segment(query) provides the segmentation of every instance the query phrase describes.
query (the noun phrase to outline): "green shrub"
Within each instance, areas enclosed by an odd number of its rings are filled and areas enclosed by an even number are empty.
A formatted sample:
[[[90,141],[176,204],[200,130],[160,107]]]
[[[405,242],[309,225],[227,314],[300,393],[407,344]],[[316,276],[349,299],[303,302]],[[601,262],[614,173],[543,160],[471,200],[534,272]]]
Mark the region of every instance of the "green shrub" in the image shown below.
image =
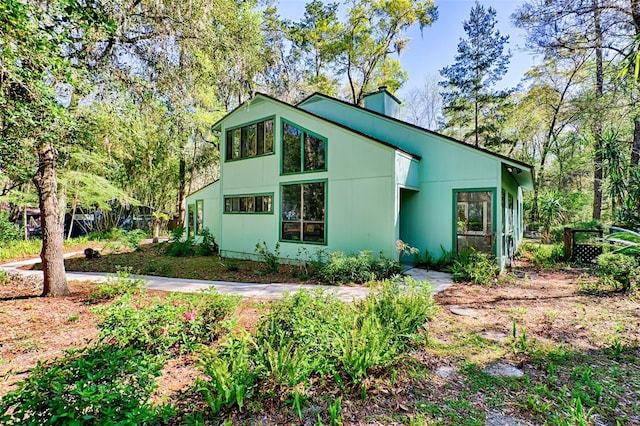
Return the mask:
[[[175,411],[170,405],[154,405],[150,399],[153,390],[157,387],[155,378],[159,376],[164,360],[156,356],[144,353],[134,348],[119,348],[106,345],[86,348],[76,351],[70,351],[62,358],[47,364],[39,363],[23,382],[19,383],[17,390],[8,393],[0,402],[0,423],[4,425],[87,424],[157,424],[167,420]]]
[[[629,292],[633,286],[636,286],[640,277],[640,266],[637,259],[631,256],[619,253],[605,253],[597,257],[597,267],[599,278],[601,284],[610,285],[617,291]]]
[[[440,246],[441,253],[439,257],[434,257],[430,252],[426,251],[425,258],[425,263],[427,268],[437,270],[443,270],[450,266],[452,262],[453,256],[453,251],[447,250],[441,245]]]
[[[499,269],[494,258],[487,254],[473,250],[468,251],[463,251],[454,258],[452,265],[447,269],[452,273],[454,281],[461,281],[475,283],[473,284],[487,285],[492,283],[499,273]]]
[[[517,256],[527,257],[534,265],[545,268],[552,268],[563,261],[565,253],[564,252],[564,244],[542,244],[526,242],[519,246]]]
[[[182,239],[185,234],[186,230],[183,226],[172,230],[172,235],[167,243],[165,251],[166,254],[173,257],[183,257],[192,256],[196,254],[195,245],[193,239],[189,238],[182,240]]]
[[[245,399],[249,399],[255,386],[257,372],[251,357],[256,348],[255,343],[249,334],[246,332],[238,337],[231,337],[220,345],[219,349],[203,350],[199,364],[207,380],[197,379],[196,390],[201,393],[214,414],[218,413],[223,407],[229,408],[233,406],[243,407]]]
[[[326,263],[319,267],[317,274],[322,281],[333,284],[346,283],[363,283],[375,280],[385,279],[401,272],[401,266],[397,261],[389,259],[381,255],[377,258],[374,258],[371,251],[365,250],[356,255],[346,255],[340,251],[330,253]]]
[[[279,268],[280,260],[280,246],[277,242],[272,253],[269,249],[267,243],[263,241],[256,244],[254,251],[261,256],[263,261],[265,264],[267,273],[277,273]]]
[[[9,212],[0,212],[0,243],[5,242],[9,242],[23,239],[24,235],[19,226],[9,220]]]
[[[210,232],[208,228],[204,228],[200,233],[202,240],[199,245],[198,254],[206,256],[214,254],[218,252],[218,246],[215,240],[215,236]]]
[[[180,350],[191,351],[198,345],[213,342],[222,332],[227,331],[228,324],[224,320],[230,317],[238,303],[239,298],[208,292],[197,294],[175,293],[163,299],[155,298],[147,300],[126,295],[122,296],[115,303],[95,309],[100,318],[99,336],[102,340],[119,347],[132,347],[157,353],[173,348]]]
[[[407,277],[404,282],[400,280],[386,280],[373,290],[363,302],[359,302],[358,306],[364,312],[369,312],[376,316],[385,327],[392,331],[395,340],[405,339],[425,324],[435,313],[435,306],[432,293],[432,286],[427,283],[417,281],[411,277]]]
[[[379,318],[370,312],[360,318],[354,317],[348,326],[340,330],[336,337],[339,349],[338,360],[343,371],[351,378],[353,382],[358,384],[366,377],[368,369],[374,366],[386,366],[394,359],[397,349],[390,330],[383,326]]]
[[[130,277],[131,267],[127,268],[118,268],[116,276],[108,275],[107,282],[97,284],[91,291],[89,298],[93,301],[111,299],[125,294],[130,295],[139,294],[144,287],[145,283],[143,279]]]

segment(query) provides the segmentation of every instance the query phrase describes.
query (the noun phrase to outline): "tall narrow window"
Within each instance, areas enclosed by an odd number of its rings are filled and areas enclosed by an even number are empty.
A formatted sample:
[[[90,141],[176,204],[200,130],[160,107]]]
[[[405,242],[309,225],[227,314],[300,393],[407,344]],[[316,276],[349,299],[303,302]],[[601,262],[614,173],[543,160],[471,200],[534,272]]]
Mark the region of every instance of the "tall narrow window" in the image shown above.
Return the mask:
[[[187,216],[188,227],[187,230],[187,239],[192,239],[195,235],[196,218],[195,211],[195,206],[194,204],[190,204],[188,205]]]
[[[196,200],[196,211],[195,234],[197,235],[201,235],[202,233],[203,228],[204,208],[204,201],[202,200]]]
[[[456,200],[456,241],[458,253],[466,248],[472,248],[489,254],[493,252],[494,239],[492,210],[493,196],[493,191],[462,191],[455,192]]]
[[[326,139],[305,130],[299,128],[292,124],[283,121],[282,132],[282,170],[283,174],[318,171],[326,170]]]
[[[281,229],[281,239],[285,241],[292,241],[318,243],[326,243],[326,182],[310,182],[310,183],[288,184],[282,186],[282,194],[281,198],[282,206]]]

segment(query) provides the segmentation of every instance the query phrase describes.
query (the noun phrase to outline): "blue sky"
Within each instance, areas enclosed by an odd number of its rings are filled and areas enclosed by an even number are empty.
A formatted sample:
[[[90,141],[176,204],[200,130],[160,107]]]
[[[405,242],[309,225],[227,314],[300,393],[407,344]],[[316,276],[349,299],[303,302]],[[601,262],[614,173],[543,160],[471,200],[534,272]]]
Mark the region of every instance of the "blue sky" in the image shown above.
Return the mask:
[[[424,28],[422,36],[418,27],[410,29],[407,35],[412,39],[407,48],[400,57],[403,68],[409,72],[409,80],[403,89],[421,86],[425,76],[431,74],[435,74],[439,77],[438,70],[453,63],[458,43],[461,37],[466,36],[461,22],[468,19],[474,0],[435,0],[439,13],[439,18],[432,26]],[[524,41],[524,33],[512,26],[510,16],[523,1],[519,0],[483,0],[479,1],[486,7],[492,6],[497,12],[498,27],[502,34],[509,34],[510,38],[508,47],[513,54],[508,72],[499,86],[503,88],[516,86],[520,81],[527,70],[534,64],[535,58],[529,53],[523,51]],[[281,16],[295,20],[300,19],[304,13],[305,0],[280,0],[278,6]]]

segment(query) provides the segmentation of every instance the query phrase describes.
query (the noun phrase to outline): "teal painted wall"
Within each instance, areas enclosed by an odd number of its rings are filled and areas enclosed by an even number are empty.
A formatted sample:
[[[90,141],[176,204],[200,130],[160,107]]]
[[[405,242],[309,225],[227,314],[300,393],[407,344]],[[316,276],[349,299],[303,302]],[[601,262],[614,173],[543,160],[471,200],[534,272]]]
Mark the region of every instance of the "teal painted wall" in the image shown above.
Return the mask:
[[[280,184],[304,181],[327,180],[326,224],[327,236],[325,245],[305,244],[280,241],[280,252],[282,257],[296,258],[299,248],[305,247],[313,254],[317,248],[332,251],[356,252],[365,249],[370,249],[377,253],[381,251],[387,256],[395,257],[396,225],[396,178],[394,173],[396,157],[394,149],[325,122],[293,108],[267,100],[258,98],[227,117],[222,123],[221,134],[225,136],[225,129],[239,126],[257,119],[275,116],[275,154],[239,160],[222,162],[217,215],[220,219],[221,225],[216,236],[223,255],[239,257],[253,257],[256,243],[266,241],[271,251],[279,240],[281,211]],[[281,122],[283,118],[292,123],[326,138],[327,171],[286,175],[281,175]],[[273,214],[223,214],[223,196],[247,194],[273,193]],[[205,197],[200,191],[188,196],[188,204]],[[225,158],[224,143],[220,143],[222,147],[221,158]],[[205,203],[206,215],[211,212]],[[410,172],[415,175],[414,167]]]
[[[283,183],[321,180],[327,182],[326,225],[327,233],[326,244],[320,245],[280,242],[281,256],[296,259],[299,248],[304,247],[312,253],[317,249],[352,253],[366,248],[396,258],[395,242],[398,238],[419,249],[423,257],[426,250],[435,258],[442,256],[442,250],[454,250],[455,244],[454,191],[484,188],[495,190],[493,212],[495,239],[495,253],[502,265],[506,262],[503,254],[502,219],[505,208],[501,200],[502,189],[512,195],[518,207],[514,215],[517,220],[521,219],[522,190],[499,158],[445,138],[387,120],[372,113],[327,100],[312,98],[300,107],[421,156],[420,161],[409,155],[308,114],[293,107],[259,96],[226,117],[220,124],[222,151],[220,157],[225,158],[224,137],[227,129],[265,118],[274,117],[274,154],[233,161],[221,161],[221,181],[189,196],[188,203],[195,203],[196,199],[205,199],[205,225],[214,233],[224,256],[253,257],[256,243],[266,241],[271,251],[279,240],[281,211],[280,189]],[[326,171],[281,176],[281,119],[326,138]],[[259,194],[273,194],[273,214],[223,214],[224,196]],[[520,224],[516,230],[517,242],[521,241],[522,230]]]

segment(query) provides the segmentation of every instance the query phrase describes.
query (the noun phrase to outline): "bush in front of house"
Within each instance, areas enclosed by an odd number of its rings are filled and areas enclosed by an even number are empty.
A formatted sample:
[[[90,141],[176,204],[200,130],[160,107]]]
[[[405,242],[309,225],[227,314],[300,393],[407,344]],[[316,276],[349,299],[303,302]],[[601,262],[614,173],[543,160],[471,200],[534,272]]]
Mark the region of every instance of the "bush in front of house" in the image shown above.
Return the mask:
[[[364,250],[355,255],[347,255],[339,251],[330,253],[326,262],[320,266],[316,272],[317,275],[322,281],[333,284],[348,283],[364,283],[369,281],[386,279],[398,274],[402,271],[400,264],[397,261],[387,258],[381,254],[376,259],[369,250]]]
[[[491,284],[500,272],[496,260],[490,255],[474,250],[463,250],[453,260],[452,264],[446,269],[452,273],[452,277],[454,281],[463,282],[470,282],[475,284],[486,285]]]

